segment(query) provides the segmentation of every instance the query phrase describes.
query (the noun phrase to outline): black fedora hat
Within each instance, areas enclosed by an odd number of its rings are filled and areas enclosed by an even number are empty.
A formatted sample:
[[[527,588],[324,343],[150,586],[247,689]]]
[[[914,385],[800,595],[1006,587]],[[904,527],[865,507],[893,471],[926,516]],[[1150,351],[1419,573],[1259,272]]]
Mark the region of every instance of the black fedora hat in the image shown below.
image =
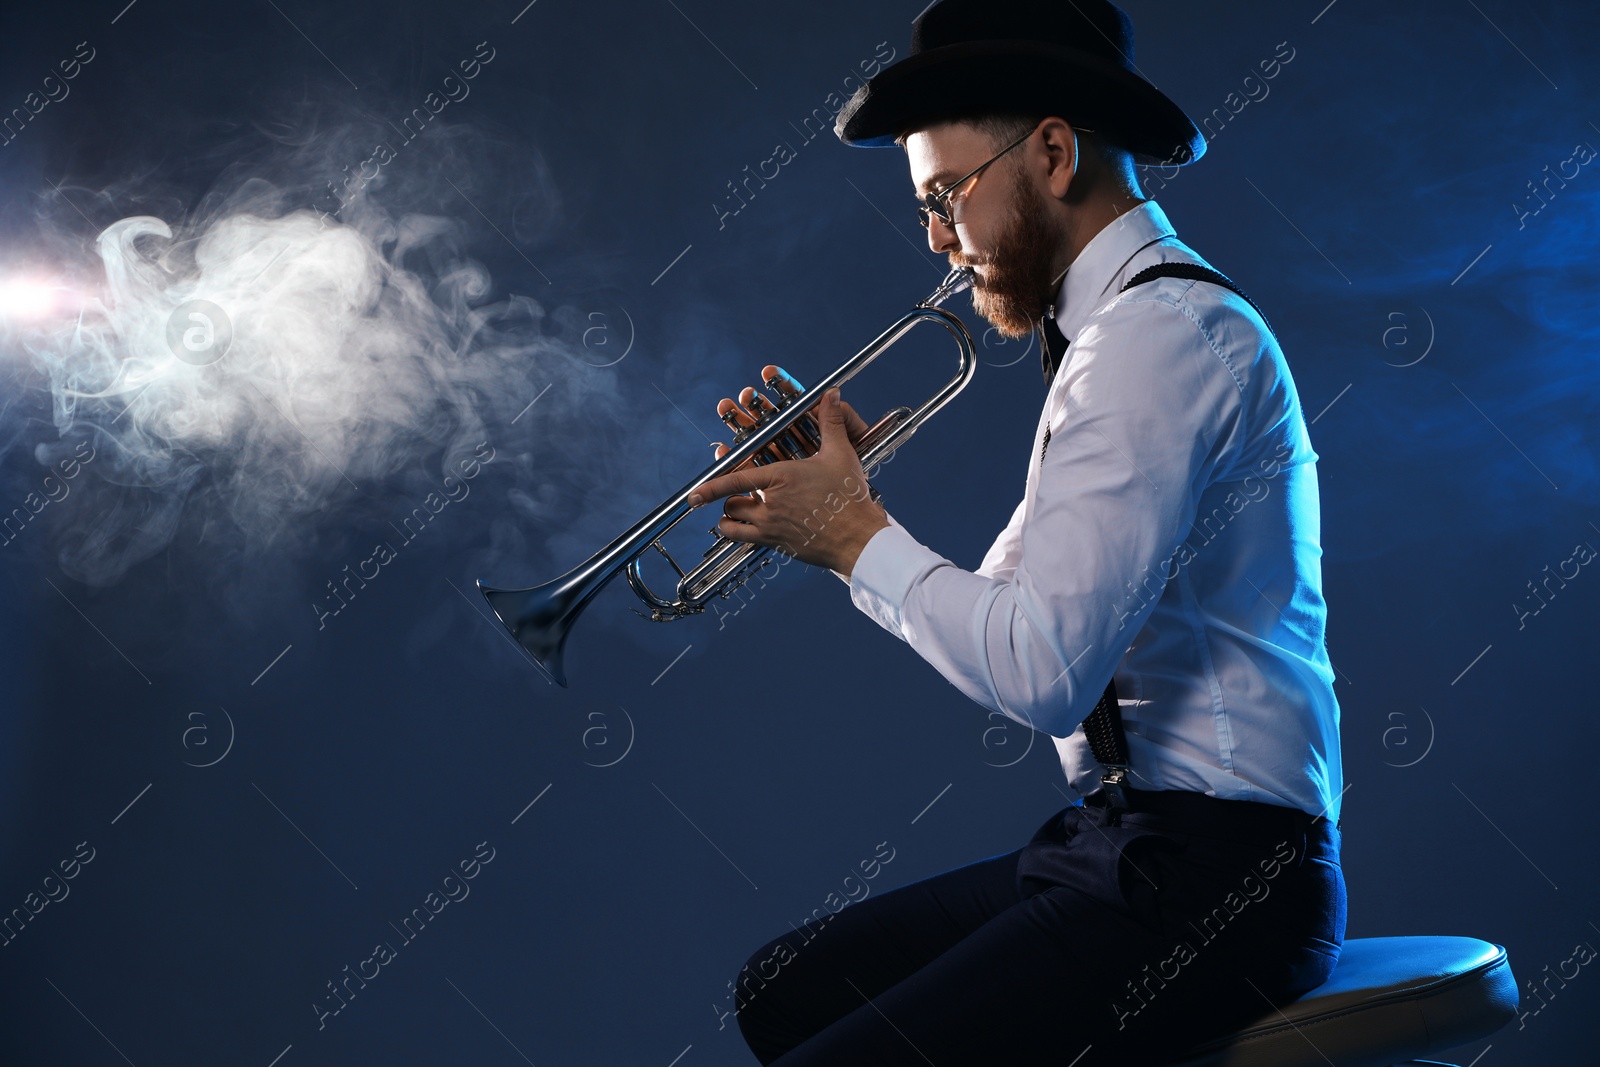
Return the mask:
[[[1175,103],[1135,72],[1132,20],[1110,0],[939,0],[914,19],[910,55],[876,74],[853,95],[837,115],[835,132],[845,144],[866,147],[892,146],[902,134],[939,122],[996,113],[1053,114],[1097,132],[1144,162],[1181,165],[1201,157],[1206,143],[1195,125]]]

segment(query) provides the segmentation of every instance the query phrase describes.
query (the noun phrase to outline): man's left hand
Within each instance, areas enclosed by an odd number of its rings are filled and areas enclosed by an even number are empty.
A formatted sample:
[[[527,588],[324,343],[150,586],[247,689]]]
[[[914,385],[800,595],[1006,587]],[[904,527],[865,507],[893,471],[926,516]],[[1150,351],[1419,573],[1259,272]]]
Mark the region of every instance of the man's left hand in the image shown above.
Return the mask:
[[[768,545],[805,562],[825,566],[847,578],[870,537],[890,524],[883,508],[870,498],[870,491],[856,449],[851,443],[838,388],[829,390],[816,407],[822,440],[819,450],[812,456],[739,469],[698,486],[689,501],[693,507],[728,497],[716,532],[733,540]]]

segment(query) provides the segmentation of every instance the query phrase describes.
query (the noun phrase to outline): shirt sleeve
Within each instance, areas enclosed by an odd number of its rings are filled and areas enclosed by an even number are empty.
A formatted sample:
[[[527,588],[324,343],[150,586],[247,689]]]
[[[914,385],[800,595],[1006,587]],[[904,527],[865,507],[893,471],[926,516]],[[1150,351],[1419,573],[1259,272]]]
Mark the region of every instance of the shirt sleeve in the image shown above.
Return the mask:
[[[1019,502],[1008,525],[992,544],[976,571],[980,575],[1008,580],[1015,571],[1020,555],[1021,529],[1025,508],[1025,502]],[[852,579],[835,571],[830,572],[848,585]],[[886,516],[891,525],[903,529],[894,517],[886,512]]]
[[[1031,515],[1021,505],[977,573],[961,570],[898,526],[879,531],[864,549],[851,575],[852,600],[863,612],[903,639],[965,694],[990,709],[1056,736],[1067,737],[1093,706],[1158,598],[1132,592],[1164,586],[1163,563],[1186,537],[1201,495],[1238,425],[1242,410],[1239,383],[1193,312],[1169,293],[1118,301],[1087,320],[1053,390],[1049,446],[1038,472]]]
[[[1022,526],[1026,508],[1026,500],[1019,502],[1007,526],[995,540],[977,569],[976,574],[1008,582],[1014,574],[1020,560]]]

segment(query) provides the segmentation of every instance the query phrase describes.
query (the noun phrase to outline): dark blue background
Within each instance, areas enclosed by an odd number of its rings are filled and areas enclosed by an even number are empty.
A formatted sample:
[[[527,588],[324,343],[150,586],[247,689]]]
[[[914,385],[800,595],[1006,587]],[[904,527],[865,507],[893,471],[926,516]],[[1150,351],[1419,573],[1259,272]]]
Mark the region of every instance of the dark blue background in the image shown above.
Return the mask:
[[[727,984],[750,951],[817,909],[882,841],[895,850],[873,893],[1018,846],[1064,799],[1052,747],[974,706],[855,609],[834,577],[793,563],[734,616],[655,627],[635,618],[620,584],[593,604],[570,644],[570,690],[550,687],[486,617],[470,582],[543,582],[597,548],[706,464],[714,403],[772,359],[813,380],[863,344],[943,275],[914,221],[903,157],[793,132],[885,40],[901,55],[921,3],[754,5],[710,0],[502,3],[197,4],[111,2],[9,8],[0,18],[0,105],[9,111],[85,38],[97,57],[0,155],[7,265],[44,252],[35,216],[85,239],[123,214],[182,212],[237,160],[264,159],[262,127],[313,110],[399,119],[483,40],[496,59],[392,166],[432,191],[418,202],[462,220],[500,295],[524,293],[586,326],[593,364],[550,377],[610,392],[607,405],[565,403],[557,390],[494,439],[507,458],[323,631],[307,606],[412,497],[367,485],[270,553],[218,555],[189,535],[106,588],[73,583],[56,565],[51,531],[4,551],[0,910],[10,911],[84,840],[96,857],[0,954],[0,1060],[35,1063],[272,1063],[393,1062],[752,1063],[727,1017]],[[1553,2],[1130,3],[1143,71],[1199,119],[1287,41],[1295,57],[1157,197],[1185,241],[1252,292],[1282,337],[1321,459],[1325,593],[1343,724],[1349,935],[1466,934],[1505,944],[1523,980],[1600,940],[1591,798],[1600,577],[1588,566],[1520,629],[1513,605],[1582,541],[1598,547],[1596,174],[1588,166],[1535,216],[1517,219],[1529,183],[1599,137],[1593,8]],[[1036,362],[988,336],[978,380],[893,462],[879,483],[900,522],[960,565],[974,567],[1019,495],[1041,394]],[[1581,1061],[1592,1056],[1599,980],[1582,972],[1534,1015],[1456,1054],[1488,1064]],[[313,1004],[484,840],[495,860],[341,1013],[319,1030]],[[54,435],[22,353],[9,350],[0,501],[8,510],[40,479],[31,446]],[[718,221],[726,185],[785,141],[799,152],[740,214]],[[482,216],[433,177],[452,126],[480,139],[452,178]],[[887,369],[882,400],[912,400]]]

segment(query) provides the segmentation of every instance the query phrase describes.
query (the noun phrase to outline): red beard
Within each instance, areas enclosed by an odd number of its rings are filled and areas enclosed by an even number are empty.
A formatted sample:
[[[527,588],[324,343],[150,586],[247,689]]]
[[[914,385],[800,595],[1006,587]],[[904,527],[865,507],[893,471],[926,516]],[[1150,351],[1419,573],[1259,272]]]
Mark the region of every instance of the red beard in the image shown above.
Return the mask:
[[[1053,301],[1060,277],[1053,268],[1057,239],[1047,224],[1047,206],[1039,192],[1029,183],[1015,180],[1011,217],[992,254],[981,261],[959,256],[952,257],[952,265],[976,267],[980,279],[971,292],[974,310],[1008,338],[1021,339],[1029,335]]]

